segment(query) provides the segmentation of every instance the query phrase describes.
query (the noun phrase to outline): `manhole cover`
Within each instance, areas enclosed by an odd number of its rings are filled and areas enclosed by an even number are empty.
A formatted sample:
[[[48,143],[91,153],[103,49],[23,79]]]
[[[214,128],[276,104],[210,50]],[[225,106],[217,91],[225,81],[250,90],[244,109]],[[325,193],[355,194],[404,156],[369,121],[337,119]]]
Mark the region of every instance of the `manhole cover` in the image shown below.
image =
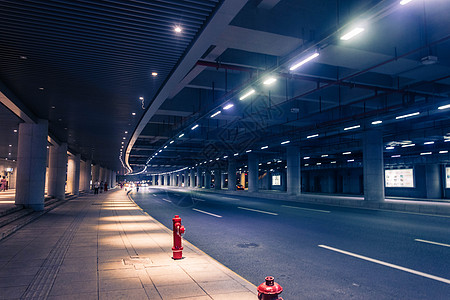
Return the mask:
[[[238,244],[237,247],[244,248],[255,248],[259,247],[259,245],[255,243],[241,243],[243,244]]]

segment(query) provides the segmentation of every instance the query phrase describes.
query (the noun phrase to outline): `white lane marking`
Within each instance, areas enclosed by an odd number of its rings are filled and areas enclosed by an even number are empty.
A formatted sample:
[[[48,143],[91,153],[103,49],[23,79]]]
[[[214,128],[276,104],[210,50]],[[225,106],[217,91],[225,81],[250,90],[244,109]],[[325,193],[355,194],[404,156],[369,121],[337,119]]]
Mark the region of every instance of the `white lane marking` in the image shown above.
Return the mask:
[[[156,197],[158,195],[154,194],[152,195]]]
[[[407,268],[393,264],[385,262],[364,256],[331,247],[324,245],[318,245],[318,247],[324,248],[333,251],[337,252],[358,258],[364,260],[368,261],[389,267],[410,273],[431,279],[445,283],[450,284],[450,280],[448,279],[432,275],[418,271]]]
[[[164,198],[162,198],[162,200],[170,203],[173,202],[171,200]]]
[[[228,197],[221,197],[222,199],[231,200],[238,201],[239,199]]]
[[[197,209],[193,208],[192,210],[202,213],[213,216],[218,218],[222,218],[222,216],[215,214],[204,211]]]
[[[425,240],[419,239],[415,239],[415,241],[420,242],[432,244],[446,247],[450,247],[450,245],[448,244],[441,243]]]
[[[242,207],[238,207],[239,209],[251,211],[256,212],[268,214],[273,215],[279,215],[276,213],[270,212],[258,210],[249,208]]]
[[[326,213],[330,213],[330,211],[322,210],[314,209],[306,208],[291,206],[286,205],[282,205],[282,207],[291,208],[302,210],[313,211]]]

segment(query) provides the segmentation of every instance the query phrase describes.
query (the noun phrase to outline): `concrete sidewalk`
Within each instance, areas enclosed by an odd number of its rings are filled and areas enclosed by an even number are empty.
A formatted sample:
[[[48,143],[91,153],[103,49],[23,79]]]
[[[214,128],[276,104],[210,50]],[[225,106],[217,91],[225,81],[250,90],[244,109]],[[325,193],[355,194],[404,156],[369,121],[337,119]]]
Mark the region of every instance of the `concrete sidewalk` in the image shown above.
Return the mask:
[[[98,195],[85,195],[59,206],[0,242],[0,299],[18,299],[31,298],[54,299],[238,299],[257,299],[255,286],[208,256],[189,243],[184,243],[183,259],[175,261],[171,258],[172,235],[171,231],[145,213],[131,201],[122,189]]]

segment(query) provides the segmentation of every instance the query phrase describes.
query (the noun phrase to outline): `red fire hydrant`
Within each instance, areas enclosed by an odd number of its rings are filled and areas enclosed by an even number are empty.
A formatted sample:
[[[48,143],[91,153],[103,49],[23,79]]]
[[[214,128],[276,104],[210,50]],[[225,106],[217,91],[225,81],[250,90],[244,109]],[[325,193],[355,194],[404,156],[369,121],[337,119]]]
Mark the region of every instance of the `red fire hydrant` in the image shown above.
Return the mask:
[[[277,296],[283,291],[283,289],[278,283],[274,282],[274,277],[272,276],[267,276],[265,279],[265,283],[260,284],[257,289],[258,293],[258,299],[263,300],[283,300],[282,298]]]
[[[171,257],[175,260],[180,259],[182,259],[182,249],[183,251],[182,242],[182,234],[184,234],[185,230],[184,226],[181,225],[181,219],[178,215],[174,215],[176,216],[172,219],[173,221],[173,248],[172,246],[173,253],[173,257]]]

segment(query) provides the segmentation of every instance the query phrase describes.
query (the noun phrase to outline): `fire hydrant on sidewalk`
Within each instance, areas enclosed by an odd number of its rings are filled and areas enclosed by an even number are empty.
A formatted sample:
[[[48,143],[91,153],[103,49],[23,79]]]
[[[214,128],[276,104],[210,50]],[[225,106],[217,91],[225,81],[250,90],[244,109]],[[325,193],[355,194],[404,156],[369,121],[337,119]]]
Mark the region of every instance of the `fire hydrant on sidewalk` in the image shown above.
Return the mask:
[[[173,223],[173,248],[172,246],[173,253],[173,257],[171,257],[175,260],[180,259],[182,259],[182,249],[183,251],[182,242],[182,236],[185,232],[185,228],[181,224],[181,219],[178,215],[174,215],[176,216],[172,219]]]
[[[268,275],[265,279],[265,283],[260,284],[257,289],[258,293],[258,299],[261,300],[283,300],[282,298],[277,296],[283,291],[283,289],[278,283],[274,282],[274,277]]]

